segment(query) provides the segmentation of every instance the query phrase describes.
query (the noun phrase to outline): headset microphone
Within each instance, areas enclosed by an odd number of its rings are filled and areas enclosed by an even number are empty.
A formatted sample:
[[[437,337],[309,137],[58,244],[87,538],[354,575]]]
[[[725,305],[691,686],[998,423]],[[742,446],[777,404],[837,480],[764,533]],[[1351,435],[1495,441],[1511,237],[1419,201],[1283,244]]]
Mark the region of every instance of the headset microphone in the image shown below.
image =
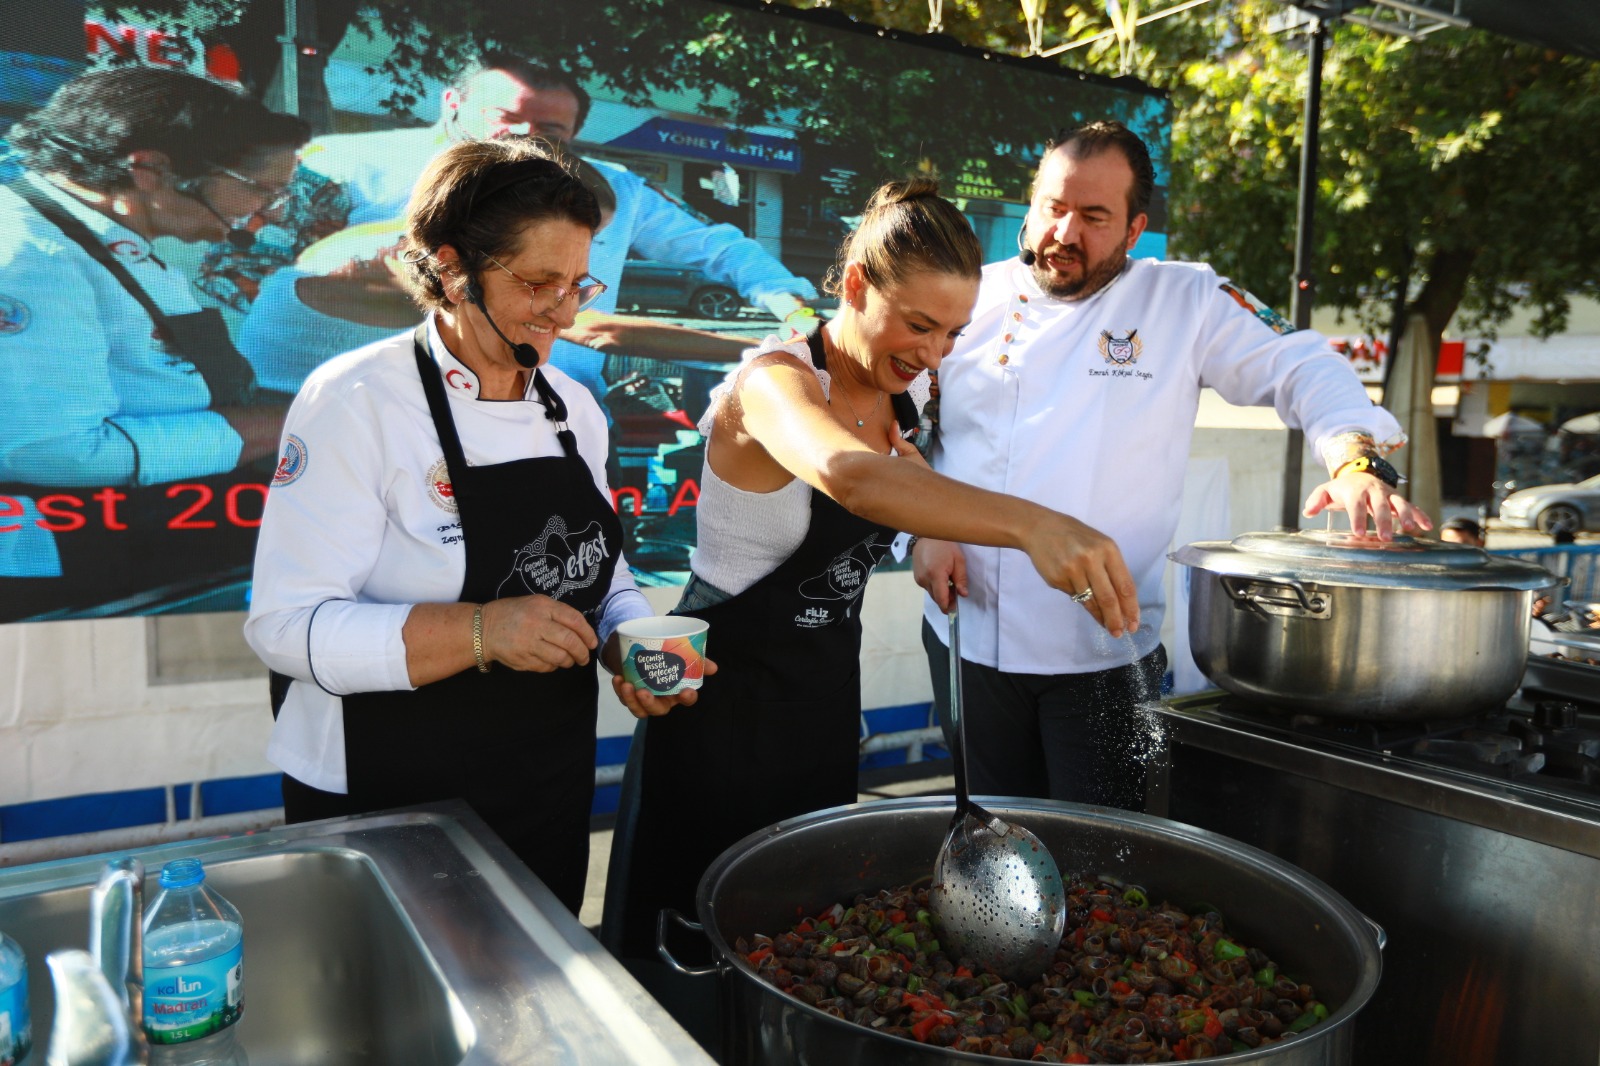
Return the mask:
[[[255,243],[255,235],[219,213],[204,193],[202,178],[189,178],[174,180],[174,188],[180,195],[198,202],[208,210],[218,221],[223,223],[228,229],[224,239],[237,252],[249,252]]]
[[[525,369],[535,369],[539,362],[538,351],[529,343],[513,343],[499,328],[490,315],[486,307],[481,286],[476,279],[469,277],[466,284],[466,296],[480,311],[497,336],[510,347],[517,363]]]
[[[1036,253],[1025,245],[1024,240],[1026,229],[1026,219],[1018,229],[1017,244],[1019,251],[1019,257],[1024,266],[1032,267],[1037,259]]]

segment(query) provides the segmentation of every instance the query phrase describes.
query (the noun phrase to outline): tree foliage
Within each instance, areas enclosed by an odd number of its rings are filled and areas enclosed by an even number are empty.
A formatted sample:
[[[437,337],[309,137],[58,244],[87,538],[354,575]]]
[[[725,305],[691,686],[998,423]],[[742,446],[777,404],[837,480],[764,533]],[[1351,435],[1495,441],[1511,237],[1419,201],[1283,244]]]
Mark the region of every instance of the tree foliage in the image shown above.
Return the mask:
[[[1444,30],[1414,42],[1346,23],[1332,26],[1324,67],[1314,252],[1316,303],[1352,312],[1370,329],[1381,330],[1402,284],[1406,308],[1425,315],[1435,342],[1458,309],[1462,329],[1487,336],[1518,306],[1531,308],[1539,336],[1562,331],[1573,295],[1600,296],[1600,198],[1594,191],[1600,153],[1600,64],[1473,30]],[[1175,109],[1170,228],[1174,255],[1208,261],[1270,300],[1288,291],[1293,270],[1299,159],[1308,68],[1304,34],[1284,31],[1291,8],[1268,0],[1217,0],[1136,30],[1130,73],[1171,93]],[[945,0],[945,31],[977,47],[1024,50],[1028,39],[1020,5],[1009,0]],[[1075,3],[1049,11],[1044,49],[1093,36],[1111,28],[1102,4]],[[888,24],[913,28],[928,8],[915,0],[837,0],[836,6]],[[1123,53],[1113,39],[1061,54],[1064,61],[1102,73],[1121,72]]]

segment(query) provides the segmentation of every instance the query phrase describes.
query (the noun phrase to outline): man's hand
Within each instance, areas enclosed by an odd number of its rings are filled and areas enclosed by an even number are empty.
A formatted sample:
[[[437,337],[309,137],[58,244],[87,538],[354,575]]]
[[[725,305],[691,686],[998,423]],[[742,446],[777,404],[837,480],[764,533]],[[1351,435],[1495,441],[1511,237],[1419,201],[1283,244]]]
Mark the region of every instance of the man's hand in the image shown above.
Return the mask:
[[[942,611],[949,613],[954,595],[968,596],[967,576],[964,555],[959,545],[952,542],[928,538],[918,538],[912,548],[913,574],[915,582],[928,592]]]
[[[1376,528],[1377,536],[1383,540],[1391,540],[1396,531],[1428,531],[1434,528],[1432,520],[1422,511],[1406,500],[1397,490],[1369,472],[1352,471],[1317,486],[1307,498],[1303,512],[1306,517],[1313,517],[1325,510],[1344,511],[1350,516],[1352,533],[1366,536],[1369,517]]]

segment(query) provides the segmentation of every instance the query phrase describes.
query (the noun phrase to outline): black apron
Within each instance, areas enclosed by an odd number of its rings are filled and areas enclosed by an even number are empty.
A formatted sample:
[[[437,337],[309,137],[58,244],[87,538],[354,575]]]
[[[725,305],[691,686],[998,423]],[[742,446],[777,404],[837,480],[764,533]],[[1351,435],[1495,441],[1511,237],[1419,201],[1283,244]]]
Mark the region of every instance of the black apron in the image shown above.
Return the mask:
[[[522,672],[498,664],[483,674],[474,667],[414,690],[365,693],[343,697],[348,800],[352,811],[380,810],[458,797],[464,800],[575,915],[581,907],[587,872],[595,769],[598,648],[588,665],[544,673]],[[565,406],[538,372],[534,382],[550,420],[560,423],[561,456],[523,459],[489,466],[467,465],[436,362],[429,356],[425,323],[415,334],[415,356],[459,510],[467,566],[460,601],[477,603],[540,592],[579,610],[594,625],[609,590],[621,541],[621,525],[607,497],[600,491],[565,422]],[[602,552],[575,550],[596,545]]]
[[[706,680],[695,705],[641,721],[633,737],[607,882],[604,940],[622,958],[654,959],[657,913],[668,906],[692,917],[698,880],[713,860],[736,841],[775,822],[823,808],[856,802],[859,761],[861,600],[869,575],[887,552],[896,532],[850,513],[825,494],[812,489],[809,526],[801,545],[777,569],[744,591],[714,606],[682,612],[709,622],[708,651],[719,671]],[[823,368],[820,332],[812,337],[813,361]]]
[[[247,581],[271,463],[242,467],[236,472],[145,487],[116,487],[115,519],[124,529],[112,529],[94,495],[101,487],[68,488],[25,484],[0,484],[0,495],[39,497],[60,493],[85,500],[83,528],[59,531],[55,537],[63,577],[6,579],[0,602],[0,622],[57,617],[80,617],[157,610],[223,584]],[[99,264],[144,308],[169,354],[192,363],[212,394],[212,407],[248,403],[256,396],[253,369],[233,345],[221,313],[215,308],[177,315],[165,314],[89,227],[23,179],[6,185]],[[244,604],[241,590],[236,603],[219,603],[211,609],[237,609]],[[242,483],[260,484],[262,491],[229,492]],[[62,352],[63,366],[69,366],[72,353]]]

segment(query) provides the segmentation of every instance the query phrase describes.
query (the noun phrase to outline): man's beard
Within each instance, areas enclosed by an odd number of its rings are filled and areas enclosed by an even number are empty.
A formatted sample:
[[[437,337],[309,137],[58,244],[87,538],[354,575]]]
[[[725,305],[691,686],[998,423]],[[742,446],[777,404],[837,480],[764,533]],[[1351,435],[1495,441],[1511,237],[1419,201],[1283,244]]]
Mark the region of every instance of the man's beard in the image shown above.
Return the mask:
[[[1036,282],[1044,292],[1053,297],[1066,300],[1081,300],[1093,295],[1109,284],[1121,273],[1127,262],[1127,251],[1119,249],[1097,262],[1088,264],[1081,277],[1075,281],[1061,278],[1051,272],[1046,263],[1046,255],[1039,254],[1031,268]],[[1054,245],[1052,254],[1069,253],[1082,261],[1087,258],[1080,247]]]

